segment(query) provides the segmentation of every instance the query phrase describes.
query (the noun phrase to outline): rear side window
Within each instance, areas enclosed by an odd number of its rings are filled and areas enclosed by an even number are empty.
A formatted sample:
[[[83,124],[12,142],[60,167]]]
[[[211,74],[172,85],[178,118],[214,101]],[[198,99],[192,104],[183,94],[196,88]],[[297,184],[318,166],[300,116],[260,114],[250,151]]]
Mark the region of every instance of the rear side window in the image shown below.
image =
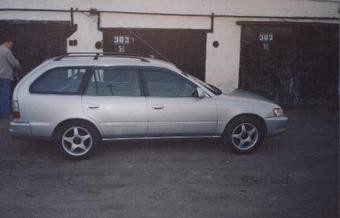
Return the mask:
[[[118,68],[96,68],[94,73],[88,84],[86,91],[85,90],[85,95],[106,96],[141,96],[139,80],[138,76],[137,69],[123,68],[122,69]]]
[[[70,68],[65,67],[61,68],[56,68],[46,72],[33,83],[30,88],[30,93],[51,94],[75,94],[79,93],[80,85],[85,74],[87,70],[86,68]]]

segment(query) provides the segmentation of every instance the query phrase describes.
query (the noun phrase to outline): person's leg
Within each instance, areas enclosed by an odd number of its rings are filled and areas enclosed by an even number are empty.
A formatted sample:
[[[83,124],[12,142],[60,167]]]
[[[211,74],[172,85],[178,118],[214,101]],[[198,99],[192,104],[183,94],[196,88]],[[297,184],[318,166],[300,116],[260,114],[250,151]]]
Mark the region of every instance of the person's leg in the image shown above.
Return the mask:
[[[14,89],[17,83],[17,80],[15,79],[12,81],[10,81],[10,89],[9,98],[10,102],[9,107],[9,111],[11,112],[13,111],[12,104],[12,94],[14,93]]]
[[[0,117],[5,118],[9,118],[10,112],[10,80],[8,79],[0,79],[0,93],[1,91],[0,98]]]
[[[3,107],[4,103],[4,99],[5,99],[3,95],[4,83],[5,83],[3,79],[0,78],[0,118],[4,117],[3,116],[3,109],[4,111]]]

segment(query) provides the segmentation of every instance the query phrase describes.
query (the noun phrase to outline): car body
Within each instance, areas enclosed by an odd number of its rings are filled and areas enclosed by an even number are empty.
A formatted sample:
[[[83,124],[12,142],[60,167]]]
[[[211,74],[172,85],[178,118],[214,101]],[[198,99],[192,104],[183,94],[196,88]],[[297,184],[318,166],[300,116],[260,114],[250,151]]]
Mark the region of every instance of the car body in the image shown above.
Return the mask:
[[[287,118],[278,105],[260,96],[241,90],[237,90],[228,94],[224,94],[217,88],[181,71],[174,65],[165,61],[141,57],[83,53],[76,53],[49,59],[27,74],[16,86],[13,95],[13,114],[14,118],[11,122],[9,131],[14,136],[54,141],[66,155],[72,158],[83,158],[89,156],[100,141],[135,139],[174,138],[195,138],[202,137],[221,138],[235,151],[239,153],[248,153],[256,149],[261,143],[264,137],[277,135],[282,133],[286,130]]]

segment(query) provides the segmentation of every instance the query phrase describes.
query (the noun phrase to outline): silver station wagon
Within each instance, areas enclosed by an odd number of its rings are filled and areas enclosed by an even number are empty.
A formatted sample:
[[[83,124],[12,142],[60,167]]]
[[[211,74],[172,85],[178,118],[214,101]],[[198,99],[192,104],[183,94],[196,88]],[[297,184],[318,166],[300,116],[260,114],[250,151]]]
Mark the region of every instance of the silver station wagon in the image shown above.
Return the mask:
[[[10,124],[10,133],[14,136],[53,141],[65,156],[75,159],[85,158],[92,154],[100,142],[112,140],[184,138],[223,138],[223,144],[236,153],[249,153],[257,149],[263,141],[264,137],[278,135],[286,130],[287,119],[280,106],[262,97],[240,90],[224,94],[217,88],[181,71],[173,64],[163,61],[145,57],[111,55],[100,53],[71,53],[47,60],[29,73],[18,83],[13,94],[13,119]]]

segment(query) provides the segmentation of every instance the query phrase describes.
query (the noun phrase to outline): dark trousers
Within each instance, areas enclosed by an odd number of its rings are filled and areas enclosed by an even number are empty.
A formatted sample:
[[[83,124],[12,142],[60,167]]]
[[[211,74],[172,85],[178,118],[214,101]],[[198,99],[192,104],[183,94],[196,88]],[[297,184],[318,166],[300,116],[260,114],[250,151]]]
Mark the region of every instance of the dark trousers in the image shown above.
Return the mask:
[[[10,114],[10,101],[11,85],[11,81],[8,79],[1,79],[0,77],[0,118],[9,118]]]

